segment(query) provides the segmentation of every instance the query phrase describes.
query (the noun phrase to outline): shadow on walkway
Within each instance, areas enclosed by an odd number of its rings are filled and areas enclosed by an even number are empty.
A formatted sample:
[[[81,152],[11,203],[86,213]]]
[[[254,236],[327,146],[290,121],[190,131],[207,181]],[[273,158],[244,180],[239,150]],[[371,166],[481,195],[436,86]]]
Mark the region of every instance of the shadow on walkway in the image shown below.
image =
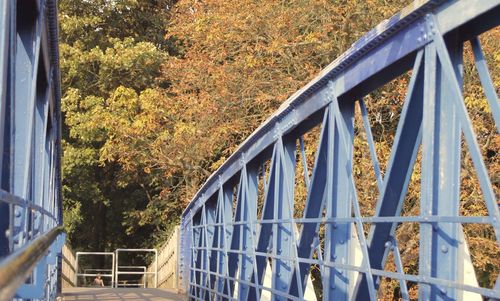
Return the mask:
[[[98,300],[103,301],[138,301],[142,300],[151,301],[176,301],[187,300],[185,296],[165,289],[155,289],[133,288],[64,288],[60,300],[69,301],[85,300],[86,301]]]

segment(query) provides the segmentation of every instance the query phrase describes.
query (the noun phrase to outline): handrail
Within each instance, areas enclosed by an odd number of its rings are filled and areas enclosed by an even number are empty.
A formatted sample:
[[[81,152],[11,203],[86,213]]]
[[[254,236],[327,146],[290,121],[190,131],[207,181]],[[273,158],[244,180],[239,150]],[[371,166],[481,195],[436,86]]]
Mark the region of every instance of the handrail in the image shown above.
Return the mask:
[[[113,287],[115,282],[115,272],[114,274],[115,268],[115,253],[113,252],[76,252],[75,267],[76,272],[75,273],[75,286],[78,287],[78,281],[79,277],[94,277],[98,275],[98,274],[86,274],[84,269],[84,273],[79,273],[79,258],[82,256],[89,255],[96,256],[94,255],[107,256],[111,256],[112,260],[112,265],[111,269],[106,269],[112,273],[105,274],[103,273],[99,274],[103,277],[110,277],[111,279],[111,286],[109,287]]]
[[[45,256],[49,248],[58,236],[63,232],[63,226],[59,226],[52,229],[45,234],[40,236],[33,240],[30,244],[10,255],[0,262],[0,300],[8,300],[12,299],[18,287],[24,283],[41,258]]]

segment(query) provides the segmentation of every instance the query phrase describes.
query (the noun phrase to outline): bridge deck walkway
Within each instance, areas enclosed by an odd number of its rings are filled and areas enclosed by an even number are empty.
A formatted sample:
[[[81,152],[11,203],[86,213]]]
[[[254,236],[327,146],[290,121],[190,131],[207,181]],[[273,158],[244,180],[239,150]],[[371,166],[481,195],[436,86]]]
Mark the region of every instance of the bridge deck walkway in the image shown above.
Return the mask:
[[[108,301],[143,301],[141,300],[150,301],[182,301],[186,300],[186,297],[171,290],[163,289],[141,288],[64,288],[61,297],[57,300],[66,301],[71,301],[82,300],[89,301],[93,300]]]

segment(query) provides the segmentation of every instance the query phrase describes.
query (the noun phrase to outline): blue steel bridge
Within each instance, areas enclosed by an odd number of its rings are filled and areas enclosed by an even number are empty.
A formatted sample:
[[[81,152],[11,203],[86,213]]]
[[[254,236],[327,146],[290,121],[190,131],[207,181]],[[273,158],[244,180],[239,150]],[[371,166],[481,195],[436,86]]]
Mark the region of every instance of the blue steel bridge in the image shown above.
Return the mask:
[[[498,251],[500,239],[499,203],[492,184],[499,175],[489,174],[464,101],[463,53],[465,44],[472,49],[475,68],[498,136],[500,132],[500,108],[495,84],[491,77],[478,36],[495,28],[500,22],[500,0],[421,0],[413,3],[369,32],[326,68],[312,81],[294,94],[247,139],[237,150],[202,186],[182,214],[174,266],[177,290],[190,300],[316,300],[321,296],[323,300],[376,300],[380,293],[382,279],[397,280],[401,300],[410,300],[410,287],[418,287],[418,300],[500,300],[500,277],[489,287],[481,286],[473,266],[463,226],[476,223],[491,228]],[[0,0],[0,142],[2,171],[0,178],[0,300],[20,299],[55,300],[64,277],[61,249],[64,243],[61,208],[61,143],[60,86],[56,0]],[[387,165],[381,168],[364,99],[389,81],[411,74]],[[357,163],[352,153],[356,135],[365,135],[379,195],[373,215],[363,215],[353,170]],[[459,213],[461,187],[462,149],[468,151],[483,199],[477,200],[487,208],[486,216],[464,216]],[[417,233],[411,233],[418,241],[418,272],[410,273],[404,266],[396,230],[408,223],[418,223]],[[403,204],[416,163],[421,169],[419,212],[415,215],[402,214]],[[304,137],[316,128],[320,129],[312,169],[306,154]],[[307,193],[302,216],[295,216],[297,177],[302,177]],[[354,117],[363,120],[363,130],[354,132]],[[311,272],[319,270],[313,285]],[[386,269],[390,260],[396,269]]]

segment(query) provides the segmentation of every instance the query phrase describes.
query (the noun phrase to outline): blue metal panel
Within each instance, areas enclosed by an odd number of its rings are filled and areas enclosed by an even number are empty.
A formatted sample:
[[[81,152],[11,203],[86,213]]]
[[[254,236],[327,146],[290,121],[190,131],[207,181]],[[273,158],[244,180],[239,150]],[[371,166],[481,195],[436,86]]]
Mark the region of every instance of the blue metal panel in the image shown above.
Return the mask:
[[[206,223],[205,230],[205,234],[207,238],[207,263],[209,271],[207,282],[207,286],[213,290],[216,279],[215,275],[217,266],[217,251],[212,249],[216,247],[217,239],[217,235],[216,230],[217,226],[215,226],[216,220],[216,203],[210,202],[205,203],[205,216]],[[205,295],[205,300],[212,300],[211,293]]]
[[[279,222],[273,223],[272,238],[273,238],[272,251],[275,256],[272,262],[272,288],[279,291],[288,291],[290,281],[295,264],[291,261],[283,258],[296,258],[295,236],[296,226],[293,221],[294,199],[295,169],[296,145],[295,140],[283,140],[279,137],[276,146],[276,150],[275,165],[276,163],[275,176],[276,178],[273,198],[274,212],[273,221],[288,220],[292,222]],[[286,300],[286,298],[279,296],[273,296],[275,300]],[[265,200],[270,202],[270,199]]]
[[[201,234],[200,249],[197,250],[201,253],[201,263],[200,270],[201,278],[200,282],[204,288],[209,288],[210,284],[209,282],[210,278],[209,271],[210,264],[209,259],[209,248],[211,241],[210,235],[209,226],[210,222],[213,226],[214,220],[212,214],[209,213],[207,209],[207,203],[205,203],[202,208],[201,224],[202,226],[199,230]],[[206,289],[202,289],[200,296],[202,300],[210,300],[210,292]],[[214,227],[210,225],[210,228]]]
[[[57,13],[56,2],[52,0],[12,1],[0,0],[0,149],[2,153],[0,164],[2,166],[0,202],[0,268],[20,252],[27,250],[34,240],[44,236],[62,223],[60,167],[60,89],[57,42]],[[60,251],[64,239],[60,237],[51,247],[51,255],[41,260],[34,269],[30,282],[21,286],[17,292],[17,298],[53,299],[56,294],[58,262],[54,259]]]
[[[232,198],[233,194],[232,190],[227,187],[223,187],[221,182],[221,184],[218,195],[218,217],[217,221],[221,226],[221,233],[219,248],[223,249],[220,253],[219,259],[218,274],[223,275],[228,274],[228,250],[230,246],[230,240],[233,230],[230,224],[232,217]],[[224,287],[229,292],[230,281],[224,277],[219,277],[216,292],[217,296],[216,300],[221,300],[220,295],[224,293]]]
[[[242,187],[242,179],[240,176],[240,182],[237,188],[237,195],[236,206],[234,216],[232,216],[225,222],[233,222],[232,231],[229,241],[230,242],[228,252],[228,271],[229,285],[224,287],[224,294],[228,295],[233,296],[235,289],[235,279],[237,271],[239,267],[239,257],[241,231],[242,226],[241,219],[242,205],[243,207],[240,191]],[[232,204],[230,214],[233,215]],[[231,205],[233,202],[233,195],[231,198]]]
[[[425,71],[424,102],[423,131],[430,134],[424,136],[422,143],[423,147],[422,158],[422,190],[421,215],[425,217],[432,216],[459,216],[460,184],[460,165],[461,137],[460,124],[456,114],[455,106],[452,100],[454,96],[440,66],[436,56],[434,44],[426,46],[425,55]],[[441,223],[421,224],[420,274],[455,281],[460,277],[458,261],[461,228],[459,224]],[[449,292],[443,288],[432,286],[422,285],[419,291],[421,299],[445,300],[458,298],[457,291],[453,290]],[[455,73],[457,78],[461,78],[460,71],[462,52],[461,46],[453,45],[455,62]]]
[[[341,113],[336,116],[334,108],[338,102],[333,95],[332,102],[329,107],[330,124],[336,124],[332,128],[329,146],[328,153],[333,155],[328,157],[327,168],[326,217],[331,219],[351,217],[353,192],[349,183],[349,175],[352,171],[349,167],[352,156],[352,151],[354,102],[348,102],[342,103]],[[351,235],[351,223],[333,223],[327,225],[325,239],[327,242],[325,248],[325,259],[333,262],[350,263],[350,247],[349,243]],[[336,268],[328,268],[324,288],[325,299],[349,300],[349,280],[346,276],[346,271]],[[347,135],[349,138],[345,141],[348,145],[343,145],[341,135]],[[344,123],[348,129],[348,133],[343,133],[343,128],[340,123]]]
[[[10,1],[6,0],[1,0],[0,3],[0,133],[4,133],[5,129],[5,123],[6,101],[8,93],[8,89],[9,83],[8,79],[9,53],[10,13]],[[0,233],[7,231],[9,227],[9,205],[0,201]],[[0,235],[0,256],[4,256],[9,253],[9,235]],[[0,149],[3,150],[4,141],[3,134],[0,138]],[[3,170],[0,174],[0,182],[3,188]],[[0,163],[3,168],[3,154],[0,158]]]
[[[200,291],[198,287],[192,285],[196,283],[201,284],[200,267],[201,269],[201,260],[202,256],[199,248],[201,244],[201,227],[195,227],[201,225],[201,216],[199,213],[197,218],[192,217],[191,222],[191,233],[192,237],[191,250],[191,261],[189,266],[191,270],[189,284],[190,282],[190,289],[189,294],[196,298],[200,298]]]
[[[241,219],[242,224],[240,227],[241,235],[240,246],[239,250],[245,251],[240,256],[238,266],[239,264],[239,279],[245,281],[251,281],[252,275],[256,271],[255,264],[255,255],[254,253],[256,242],[255,243],[256,231],[255,222],[257,214],[257,200],[258,178],[258,170],[254,168],[248,168],[244,165],[241,174],[240,188],[238,198],[242,202]],[[247,300],[249,290],[249,286],[240,282],[238,300]],[[241,164],[244,164],[243,159]]]
[[[262,285],[268,262],[268,258],[266,255],[271,252],[272,248],[270,244],[272,239],[273,227],[273,223],[261,223],[258,233],[256,248],[255,252],[260,254],[256,256],[256,264],[257,272],[252,277],[255,283]],[[275,211],[274,199],[276,188],[277,167],[276,162],[279,155],[277,147],[275,145],[270,165],[269,175],[267,181],[265,178],[265,168],[263,168],[263,174],[265,185],[265,192],[264,190],[265,197],[262,216],[262,221],[271,221],[274,219]],[[251,286],[249,294],[249,300],[259,300],[262,293],[261,289]]]

